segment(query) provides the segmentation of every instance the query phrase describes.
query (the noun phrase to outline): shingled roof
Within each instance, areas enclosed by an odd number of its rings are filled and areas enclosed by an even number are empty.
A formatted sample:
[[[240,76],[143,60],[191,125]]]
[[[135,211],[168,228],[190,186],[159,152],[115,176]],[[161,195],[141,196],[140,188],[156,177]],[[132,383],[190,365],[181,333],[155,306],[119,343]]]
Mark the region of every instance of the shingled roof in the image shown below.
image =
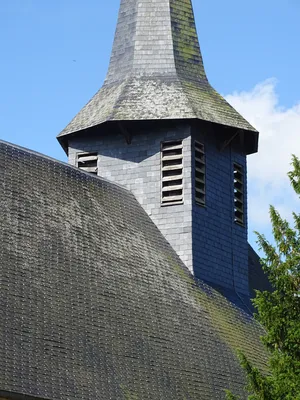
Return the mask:
[[[176,254],[131,193],[121,187],[65,164],[4,142],[0,142],[0,207],[0,397],[11,392],[44,399],[63,400],[67,399],[94,400],[100,399],[129,400],[208,400],[224,398],[224,388],[230,388],[243,396],[244,376],[235,355],[236,348],[243,349],[249,358],[265,369],[265,355],[259,339],[262,329],[243,308],[240,299],[232,292],[232,302],[204,283],[193,279]]]
[[[255,135],[254,146],[249,152],[257,152],[257,131],[211,87],[205,74],[195,23],[191,0],[122,0],[108,74],[102,88],[58,136],[60,143],[66,148],[67,136],[109,121],[130,121],[173,119],[199,119],[247,131]]]

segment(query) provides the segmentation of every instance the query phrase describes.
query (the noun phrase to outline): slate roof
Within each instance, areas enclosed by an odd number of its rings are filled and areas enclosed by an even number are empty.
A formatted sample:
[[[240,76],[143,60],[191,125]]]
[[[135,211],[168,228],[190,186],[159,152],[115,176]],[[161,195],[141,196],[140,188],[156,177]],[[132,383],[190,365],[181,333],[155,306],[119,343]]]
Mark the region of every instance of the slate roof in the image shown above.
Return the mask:
[[[178,119],[199,119],[247,131],[252,132],[256,137],[256,147],[250,151],[257,152],[257,132],[235,109],[230,106],[224,98],[215,91],[209,83],[205,72],[197,34],[191,0],[122,0],[120,8],[118,21],[108,74],[103,86],[90,101],[58,136],[60,143],[66,148],[67,135],[111,121]]]
[[[0,394],[12,392],[45,399],[62,400],[108,400],[203,400],[224,399],[224,388],[230,388],[243,396],[244,377],[235,355],[236,347],[244,350],[248,357],[264,369],[266,359],[259,337],[262,333],[261,328],[239,304],[241,300],[231,293],[231,301],[204,283],[193,279],[179,258],[131,193],[121,187],[44,156],[4,142],[0,142],[0,358]]]

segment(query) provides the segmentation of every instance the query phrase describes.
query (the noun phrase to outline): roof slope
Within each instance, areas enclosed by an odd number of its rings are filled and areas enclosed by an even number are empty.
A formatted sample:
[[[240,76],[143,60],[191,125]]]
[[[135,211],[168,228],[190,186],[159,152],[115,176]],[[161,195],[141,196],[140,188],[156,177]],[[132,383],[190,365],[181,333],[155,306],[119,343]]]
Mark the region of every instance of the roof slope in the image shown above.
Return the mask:
[[[99,399],[130,400],[160,399],[169,400],[208,400],[224,398],[223,388],[231,388],[241,394],[244,383],[243,375],[234,354],[236,347],[243,349],[250,358],[263,367],[265,360],[259,338],[261,330],[251,317],[207,285],[193,280],[175,253],[131,193],[116,185],[67,165],[0,141],[0,360],[0,391],[20,393],[43,398],[59,400],[66,399],[95,400]]]
[[[65,136],[100,124],[109,121],[177,119],[199,119],[250,131],[257,131],[212,88],[207,79],[205,72],[197,34],[191,0],[121,0],[118,22],[108,73],[102,88],[58,136],[62,144]]]

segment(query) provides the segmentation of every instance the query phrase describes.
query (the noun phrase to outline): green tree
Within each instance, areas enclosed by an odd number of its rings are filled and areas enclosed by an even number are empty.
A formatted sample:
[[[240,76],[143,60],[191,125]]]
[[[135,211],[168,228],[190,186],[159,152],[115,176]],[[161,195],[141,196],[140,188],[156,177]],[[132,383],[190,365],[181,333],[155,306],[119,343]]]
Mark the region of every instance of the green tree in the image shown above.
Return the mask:
[[[267,241],[264,235],[257,233],[258,243],[265,256],[261,261],[264,270],[268,276],[274,290],[272,293],[256,291],[256,296],[253,302],[257,311],[256,318],[264,328],[266,333],[262,340],[269,354],[269,375],[263,375],[255,366],[251,365],[243,353],[239,352],[238,355],[242,366],[246,372],[248,380],[247,391],[249,393],[248,400],[300,400],[300,214],[293,213],[294,228],[291,228],[289,223],[283,219],[273,206],[270,206],[270,215],[273,231],[274,245]],[[296,194],[300,195],[300,160],[293,154],[292,161],[292,171],[288,173],[291,184]],[[226,400],[238,400],[235,395],[227,391]]]

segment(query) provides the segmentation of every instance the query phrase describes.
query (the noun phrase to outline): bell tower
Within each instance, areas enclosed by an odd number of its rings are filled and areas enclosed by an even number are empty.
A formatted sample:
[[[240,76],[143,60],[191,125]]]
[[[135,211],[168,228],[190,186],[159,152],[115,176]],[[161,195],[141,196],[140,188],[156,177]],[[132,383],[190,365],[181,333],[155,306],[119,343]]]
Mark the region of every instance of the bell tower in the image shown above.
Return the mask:
[[[90,101],[58,136],[58,140],[68,154],[70,163],[90,173],[94,173],[124,186],[134,193],[140,203],[192,273],[213,285],[231,289],[243,294],[248,294],[247,192],[246,156],[257,151],[258,143],[258,132],[210,86],[206,75],[199,44],[191,0],[121,0],[119,15],[108,72],[103,86]]]

